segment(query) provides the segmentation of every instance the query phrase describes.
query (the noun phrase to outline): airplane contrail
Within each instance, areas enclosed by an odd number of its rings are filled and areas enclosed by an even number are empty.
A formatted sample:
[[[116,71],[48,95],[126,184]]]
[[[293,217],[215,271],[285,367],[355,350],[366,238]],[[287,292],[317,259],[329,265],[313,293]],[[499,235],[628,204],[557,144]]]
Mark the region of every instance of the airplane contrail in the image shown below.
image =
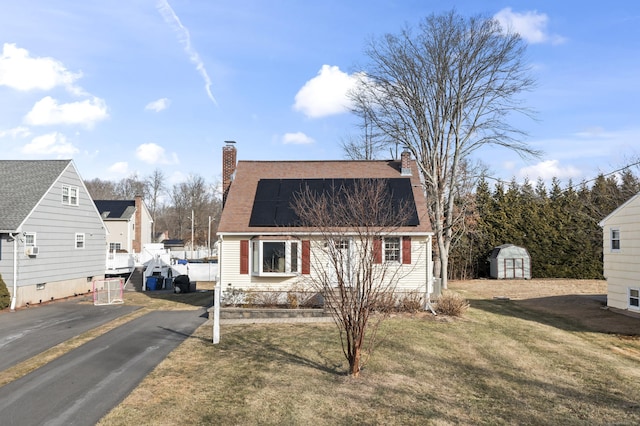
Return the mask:
[[[205,90],[210,100],[217,106],[217,102],[211,91],[211,80],[205,68],[204,64],[197,51],[191,46],[190,34],[187,28],[182,23],[170,5],[167,0],[159,0],[157,3],[157,9],[160,12],[166,23],[173,27],[177,33],[179,40],[182,44],[191,62],[196,65],[196,70],[200,73],[205,83]]]

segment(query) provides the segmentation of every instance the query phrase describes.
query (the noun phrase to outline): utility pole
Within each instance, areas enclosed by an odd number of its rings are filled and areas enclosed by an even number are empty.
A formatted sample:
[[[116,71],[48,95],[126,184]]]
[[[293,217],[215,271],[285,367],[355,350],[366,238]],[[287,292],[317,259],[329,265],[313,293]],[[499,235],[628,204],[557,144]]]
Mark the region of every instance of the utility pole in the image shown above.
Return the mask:
[[[194,253],[194,211],[192,208],[191,215],[191,259],[193,259]]]

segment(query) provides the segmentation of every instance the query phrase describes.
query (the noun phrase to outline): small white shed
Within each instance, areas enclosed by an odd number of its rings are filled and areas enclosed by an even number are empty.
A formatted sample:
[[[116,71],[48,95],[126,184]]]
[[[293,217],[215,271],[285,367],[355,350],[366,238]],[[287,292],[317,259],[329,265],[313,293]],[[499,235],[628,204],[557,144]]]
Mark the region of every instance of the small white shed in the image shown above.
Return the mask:
[[[490,274],[491,278],[502,279],[531,279],[531,261],[529,253],[525,248],[509,244],[504,244],[493,249],[489,259],[490,263]]]

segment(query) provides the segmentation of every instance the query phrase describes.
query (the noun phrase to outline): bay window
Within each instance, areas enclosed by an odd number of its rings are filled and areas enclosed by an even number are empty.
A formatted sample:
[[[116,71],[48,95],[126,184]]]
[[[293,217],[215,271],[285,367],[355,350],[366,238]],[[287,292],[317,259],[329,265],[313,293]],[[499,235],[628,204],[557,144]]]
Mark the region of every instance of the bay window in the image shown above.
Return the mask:
[[[257,239],[252,241],[252,259],[251,263],[252,267],[251,271],[253,275],[266,276],[270,275],[293,274],[300,273],[301,255],[300,242],[296,240],[283,240]]]

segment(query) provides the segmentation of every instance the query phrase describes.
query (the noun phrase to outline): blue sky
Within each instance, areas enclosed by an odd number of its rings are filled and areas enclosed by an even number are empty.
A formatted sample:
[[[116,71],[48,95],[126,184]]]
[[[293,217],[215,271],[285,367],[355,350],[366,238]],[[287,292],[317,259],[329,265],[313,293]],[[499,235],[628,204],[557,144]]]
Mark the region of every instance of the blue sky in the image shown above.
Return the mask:
[[[531,146],[544,151],[543,158],[525,161],[504,149],[486,148],[476,154],[499,178],[583,180],[633,162],[640,153],[640,2],[589,3],[570,1],[441,1],[326,0],[322,1],[202,0],[139,0],[125,1],[28,0],[4,3],[0,16],[0,159],[38,159],[73,158],[83,178],[120,179],[136,173],[143,178],[157,168],[164,170],[169,186],[195,173],[214,183],[221,175],[221,150],[225,140],[236,140],[240,160],[302,160],[343,159],[339,141],[358,134],[356,119],[348,113],[346,95],[358,65],[367,61],[362,52],[368,38],[399,32],[405,24],[414,26],[425,16],[455,8],[460,14],[496,16],[521,34],[529,44],[527,56],[538,86],[525,96],[526,104],[537,111],[536,121],[515,118]]]

